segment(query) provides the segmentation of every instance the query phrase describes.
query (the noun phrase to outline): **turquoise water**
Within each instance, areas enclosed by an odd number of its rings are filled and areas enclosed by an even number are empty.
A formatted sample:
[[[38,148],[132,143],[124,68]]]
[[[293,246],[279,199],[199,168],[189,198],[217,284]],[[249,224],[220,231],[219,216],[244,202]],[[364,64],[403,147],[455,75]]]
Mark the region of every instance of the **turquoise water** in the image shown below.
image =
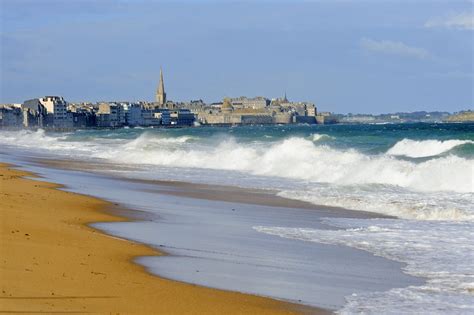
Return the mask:
[[[72,141],[76,142],[112,139],[133,140],[144,134],[170,138],[191,137],[186,141],[189,143],[214,145],[218,141],[230,137],[238,143],[274,143],[292,137],[307,139],[311,141],[316,141],[321,145],[325,145],[342,150],[353,149],[365,154],[372,155],[380,154],[387,151],[398,142],[404,139],[408,139],[417,141],[430,140],[446,141],[455,139],[466,142],[442,152],[441,155],[452,154],[462,157],[470,158],[474,156],[474,124],[435,124],[418,123],[412,124],[360,125],[298,125],[246,126],[229,128],[225,127],[208,127],[173,129],[140,129],[92,130],[80,130],[65,137],[63,141]],[[418,143],[413,143],[412,152],[416,155]],[[438,144],[433,144],[434,148]]]
[[[171,129],[163,129],[139,128],[107,130],[80,130],[67,136],[66,141],[82,141],[100,138],[134,139],[144,133],[149,133],[164,137],[173,137],[192,136],[201,140],[227,136],[234,137],[240,142],[246,142],[259,141],[272,142],[291,137],[311,138],[315,134],[327,135],[331,137],[321,138],[322,142],[340,148],[353,148],[366,153],[376,154],[385,151],[402,139],[425,140],[447,140],[454,139],[474,141],[474,123],[468,124],[437,124],[415,123],[411,124],[358,125],[271,125],[230,127],[206,127]],[[465,145],[459,153],[474,155],[474,145]]]

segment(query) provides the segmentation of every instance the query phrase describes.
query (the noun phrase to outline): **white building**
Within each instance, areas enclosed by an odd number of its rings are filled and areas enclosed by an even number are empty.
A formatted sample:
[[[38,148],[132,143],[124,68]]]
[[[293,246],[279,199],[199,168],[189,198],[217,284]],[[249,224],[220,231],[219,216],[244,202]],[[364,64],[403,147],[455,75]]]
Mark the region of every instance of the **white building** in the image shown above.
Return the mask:
[[[52,126],[56,128],[72,128],[73,124],[72,113],[69,113],[67,109],[67,103],[63,97],[57,96],[46,96],[39,99],[40,103],[46,108],[48,117],[47,120],[47,125]]]

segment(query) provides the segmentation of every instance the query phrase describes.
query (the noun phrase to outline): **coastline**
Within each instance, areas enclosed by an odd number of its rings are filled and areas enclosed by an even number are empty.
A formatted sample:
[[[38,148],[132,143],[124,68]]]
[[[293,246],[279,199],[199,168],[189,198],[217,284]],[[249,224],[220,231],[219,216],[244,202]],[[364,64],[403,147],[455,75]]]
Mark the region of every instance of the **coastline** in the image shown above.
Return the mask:
[[[234,314],[240,313],[279,314],[310,313],[326,315],[330,311],[253,295],[214,289],[161,278],[148,273],[144,267],[132,262],[136,257],[165,255],[164,253],[145,245],[104,234],[88,225],[94,222],[123,222],[129,219],[112,211],[114,204],[96,198],[60,190],[61,185],[25,178],[34,177],[33,173],[13,169],[11,165],[0,163],[2,197],[0,201],[2,221],[1,236],[2,262],[0,271],[2,282],[0,312],[95,312],[156,313]]]
[[[118,176],[112,173],[103,174],[101,171],[105,164],[109,170],[114,168],[123,169],[127,167],[108,164],[88,162],[77,160],[65,160],[45,158],[32,158],[28,157],[27,160],[41,166],[63,170],[82,171],[101,174],[108,177],[116,178],[122,181],[141,184],[151,184],[151,188],[143,189],[148,192],[172,195],[178,197],[182,197],[207,200],[219,201],[276,207],[293,208],[313,210],[323,213],[326,216],[343,216],[349,218],[397,218],[395,217],[373,212],[357,210],[351,210],[346,208],[313,204],[305,201],[279,196],[276,190],[265,190],[257,188],[245,188],[241,187],[212,184],[197,183],[182,181],[139,179],[123,177]]]

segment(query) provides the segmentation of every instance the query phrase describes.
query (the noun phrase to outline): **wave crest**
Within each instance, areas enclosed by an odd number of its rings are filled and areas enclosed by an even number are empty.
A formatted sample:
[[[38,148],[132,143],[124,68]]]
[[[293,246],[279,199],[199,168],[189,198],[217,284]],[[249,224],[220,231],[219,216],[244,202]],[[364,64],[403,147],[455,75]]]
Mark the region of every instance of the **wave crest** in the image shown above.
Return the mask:
[[[316,134],[312,134],[311,137],[312,141],[315,142],[322,140],[329,140],[334,138],[326,134],[322,134],[314,133]]]
[[[445,151],[455,146],[473,142],[468,140],[450,140],[442,142],[434,140],[418,141],[405,139],[397,143],[387,154],[369,155],[353,149],[338,149],[300,137],[290,137],[279,141],[265,142],[239,142],[234,138],[229,136],[203,139],[186,135],[175,137],[146,132],[134,139],[118,139],[90,138],[86,141],[68,141],[67,135],[46,134],[42,130],[35,132],[25,131],[10,133],[3,133],[0,142],[11,145],[36,148],[70,156],[75,154],[79,157],[87,152],[86,158],[101,158],[125,164],[144,164],[179,167],[240,171],[256,175],[289,178],[314,183],[325,183],[341,185],[358,185],[373,184],[397,186],[418,191],[450,191],[462,193],[474,193],[474,160],[452,155],[434,157],[428,160],[419,162],[398,159],[393,153],[405,153],[421,145],[429,148],[439,143],[443,144],[442,149],[423,149],[410,155],[419,156]]]
[[[222,170],[233,170],[246,172],[257,175],[282,177],[313,182],[346,185],[376,184],[391,185],[422,191],[452,191],[464,193],[474,192],[473,177],[474,161],[453,155],[441,157],[418,163],[398,159],[394,156],[383,154],[371,156],[352,149],[342,151],[323,145],[316,145],[311,141],[296,136],[268,145],[241,143],[232,138],[227,138],[211,145],[189,145],[186,137],[169,140],[154,137],[144,136],[133,140],[120,149],[120,155],[115,152],[98,153],[99,157],[110,157],[110,153],[120,161],[124,163],[203,168]],[[168,143],[177,141],[178,145]]]
[[[468,140],[446,140],[442,141],[438,140],[427,140],[419,141],[408,139],[404,139],[399,141],[392,147],[387,151],[387,154],[397,156],[404,156],[413,158],[428,157],[439,155],[443,153],[447,152],[458,146],[469,144],[474,144],[474,141]]]

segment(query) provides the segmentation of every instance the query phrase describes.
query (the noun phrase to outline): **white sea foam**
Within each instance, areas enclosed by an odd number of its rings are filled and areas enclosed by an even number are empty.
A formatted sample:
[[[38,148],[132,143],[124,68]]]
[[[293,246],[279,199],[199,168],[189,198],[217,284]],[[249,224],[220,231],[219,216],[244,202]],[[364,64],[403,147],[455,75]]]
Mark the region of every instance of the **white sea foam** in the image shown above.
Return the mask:
[[[132,150],[141,150],[139,151],[158,149],[163,148],[163,145],[172,144],[180,144],[184,143],[193,139],[194,138],[190,136],[170,137],[160,137],[151,134],[147,132],[143,132],[140,136],[133,140],[125,144],[125,148]]]
[[[427,220],[435,220],[474,221],[474,212],[472,207],[473,195],[468,193],[438,192],[415,192],[409,189],[399,188],[387,185],[355,185],[334,187],[333,185],[306,185],[308,186],[294,190],[283,190],[277,194],[286,198],[300,200],[319,205],[341,207],[346,209],[367,211],[406,219]]]
[[[169,166],[193,167],[244,171],[255,175],[276,176],[309,181],[345,185],[373,184],[392,185],[422,191],[452,191],[464,193],[474,193],[473,177],[474,161],[453,155],[429,160],[419,163],[401,160],[388,155],[369,156],[352,149],[341,151],[300,138],[294,137],[265,146],[239,143],[232,138],[225,139],[212,146],[195,145],[189,146],[167,146],[165,142],[180,143],[189,141],[188,137],[173,138],[169,140],[158,138],[150,138],[145,134],[120,148],[119,156],[114,150],[97,153],[98,156],[107,158],[114,157],[114,161],[118,160],[124,163],[142,163]]]
[[[326,134],[321,134],[315,133],[314,135],[313,133],[311,137],[312,141],[316,142],[322,140],[327,140],[332,139],[334,138]]]
[[[472,314],[474,310],[474,245],[474,222],[441,222],[383,219],[364,220],[360,219],[327,219],[326,223],[343,229],[335,230],[321,230],[305,228],[272,227],[258,226],[253,228],[257,231],[282,237],[306,241],[348,246],[364,250],[386,258],[405,263],[404,271],[411,275],[426,278],[426,284],[419,286],[412,286],[404,288],[396,288],[386,292],[377,292],[366,294],[357,294],[347,297],[347,303],[340,313],[345,314],[363,313],[370,314]]]
[[[240,143],[231,137],[209,139],[198,141],[190,136],[172,137],[159,136],[145,132],[134,140],[98,138],[92,141],[65,141],[61,138],[47,135],[41,131],[36,132],[24,132],[2,135],[0,142],[12,145],[53,151],[57,154],[83,154],[87,158],[94,157],[127,164],[151,165],[241,171],[255,175],[280,177],[317,183],[328,183],[342,186],[349,185],[365,185],[369,184],[388,185],[424,192],[447,191],[462,193],[474,193],[474,160],[452,155],[437,157],[419,163],[398,159],[390,154],[368,155],[352,149],[340,150],[324,145],[318,144],[303,138],[292,137],[279,141],[264,143]]]
[[[40,129],[34,132],[27,130],[23,130],[16,132],[2,132],[2,136],[1,138],[3,143],[20,145],[23,146],[30,146],[34,147],[40,145],[44,145],[50,143],[56,143],[60,138],[47,136],[43,129]]]
[[[81,144],[65,141],[68,135],[66,132],[56,136],[48,135],[44,130],[40,129],[36,131],[23,130],[12,132],[1,132],[0,144],[47,151],[54,151],[60,154],[69,155],[75,152],[90,150],[91,144],[81,142]],[[92,144],[92,148],[97,145]]]
[[[399,141],[391,148],[387,152],[387,154],[392,155],[405,156],[414,158],[435,156],[449,151],[458,146],[466,144],[474,144],[474,141],[468,140],[446,140],[442,141],[436,140],[427,140],[419,141],[408,139],[404,139]]]

